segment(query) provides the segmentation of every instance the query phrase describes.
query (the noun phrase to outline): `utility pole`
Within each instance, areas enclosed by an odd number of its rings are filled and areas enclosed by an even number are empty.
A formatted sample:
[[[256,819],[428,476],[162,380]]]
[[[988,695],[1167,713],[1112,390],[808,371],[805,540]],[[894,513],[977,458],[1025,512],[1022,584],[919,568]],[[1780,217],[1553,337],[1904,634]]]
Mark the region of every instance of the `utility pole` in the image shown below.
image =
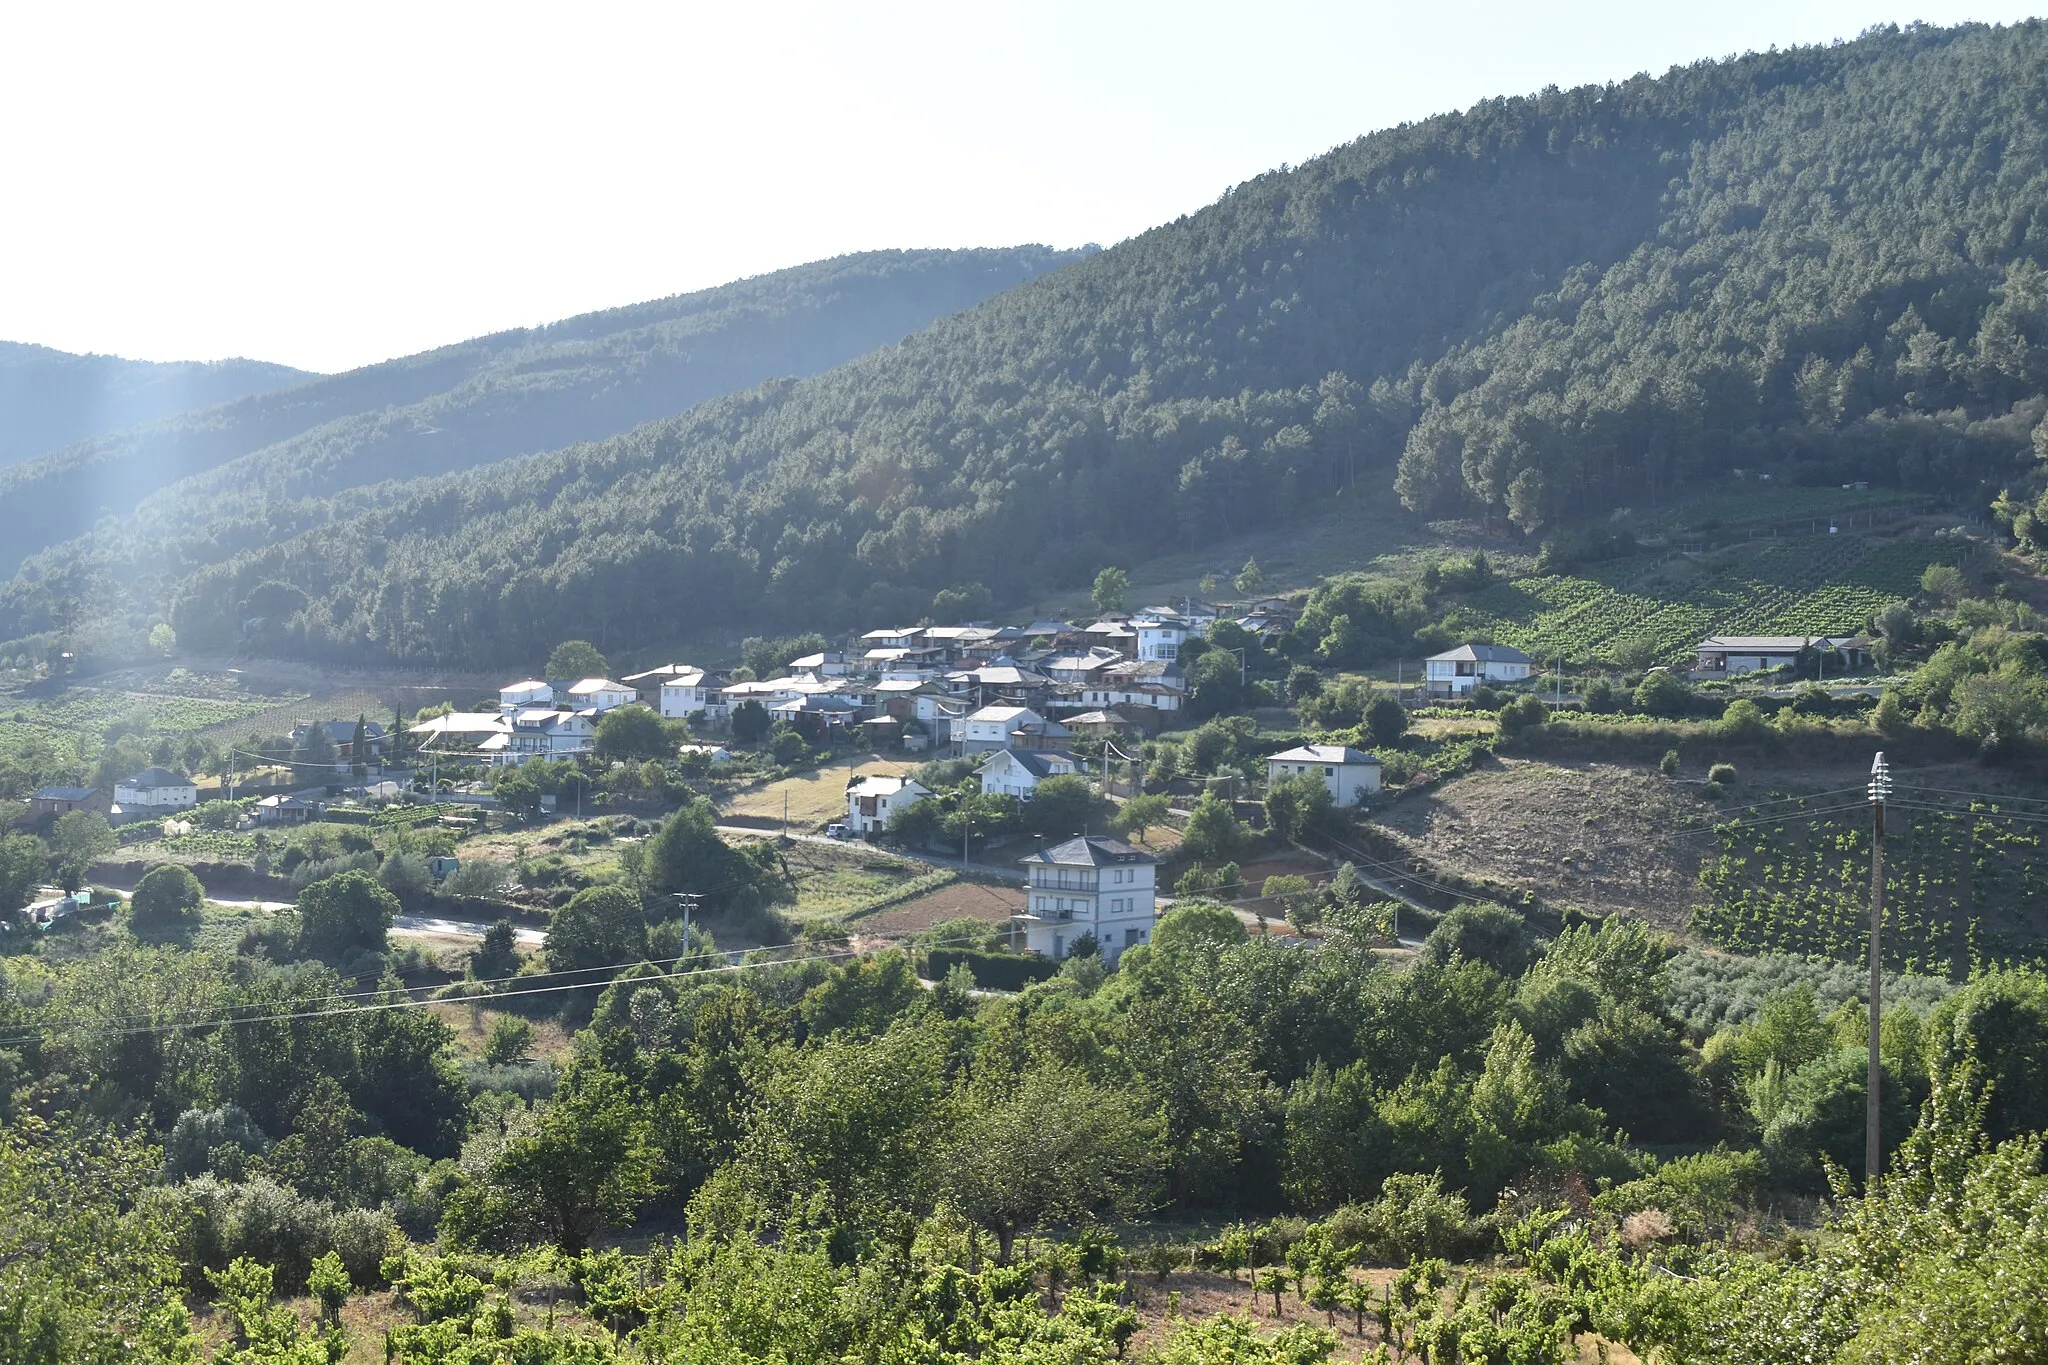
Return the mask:
[[[1891,790],[1891,778],[1883,751],[1874,757],[1868,791],[1873,811],[1873,838],[1869,957],[1869,1025],[1867,1075],[1866,1132],[1866,1190],[1876,1190],[1881,1164],[1880,1086],[1881,1082],[1880,1032],[1881,1024],[1881,970],[1880,933],[1883,910],[1885,809]]]

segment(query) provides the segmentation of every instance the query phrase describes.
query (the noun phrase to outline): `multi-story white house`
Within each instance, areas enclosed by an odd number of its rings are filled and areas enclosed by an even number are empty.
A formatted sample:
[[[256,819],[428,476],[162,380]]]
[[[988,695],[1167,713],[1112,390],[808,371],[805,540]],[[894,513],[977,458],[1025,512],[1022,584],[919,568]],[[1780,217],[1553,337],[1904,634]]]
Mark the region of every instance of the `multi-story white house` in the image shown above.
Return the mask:
[[[1382,784],[1382,765],[1374,755],[1342,745],[1310,744],[1270,755],[1267,759],[1268,784],[1283,778],[1307,774],[1319,777],[1339,807],[1355,806],[1368,795],[1378,792]]]
[[[1026,871],[1026,909],[1013,918],[1028,950],[1057,960],[1068,955],[1078,938],[1092,934],[1105,961],[1113,962],[1125,949],[1148,941],[1156,923],[1156,858],[1118,841],[1096,835],[1075,838],[1019,860]]]
[[[572,712],[535,708],[514,714],[509,748],[519,762],[534,757],[557,758],[588,752],[594,741],[597,713],[594,709]]]
[[[1029,708],[1017,706],[985,706],[952,722],[952,738],[963,754],[989,752],[1014,747],[1039,748],[1045,741],[1070,738],[1069,732],[1062,726],[1048,720]]]
[[[567,690],[567,698],[575,710],[592,709],[600,714],[638,700],[637,688],[605,678],[585,678],[574,683]]]
[[[554,688],[545,681],[530,679],[509,684],[500,689],[500,710],[508,713],[538,707],[552,706],[554,699]]]
[[[1034,795],[1040,782],[1052,777],[1075,774],[1081,771],[1080,763],[1072,755],[1059,751],[1010,748],[991,753],[976,771],[984,795],[1010,795],[1026,801]]]
[[[1138,658],[1142,660],[1169,661],[1177,659],[1181,648],[1193,632],[1187,623],[1175,618],[1142,616],[1133,619],[1130,625],[1136,631]]]
[[[867,836],[884,832],[895,815],[932,796],[930,790],[910,778],[892,775],[868,775],[851,780],[846,789],[848,826],[856,835]]]
[[[725,697],[726,678],[697,668],[690,668],[678,672],[661,682],[659,700],[660,713],[668,719],[686,719],[701,711],[709,720],[722,721],[729,717],[730,707]]]
[[[197,805],[197,787],[190,779],[159,767],[151,767],[129,777],[116,781],[114,792],[114,804],[123,813],[132,817],[138,809],[153,811],[188,808]]]
[[[1425,661],[1426,687],[1428,695],[1448,697],[1467,694],[1481,683],[1513,683],[1527,680],[1533,671],[1530,656],[1510,647],[1482,644],[1466,644],[1455,649],[1431,656]]]

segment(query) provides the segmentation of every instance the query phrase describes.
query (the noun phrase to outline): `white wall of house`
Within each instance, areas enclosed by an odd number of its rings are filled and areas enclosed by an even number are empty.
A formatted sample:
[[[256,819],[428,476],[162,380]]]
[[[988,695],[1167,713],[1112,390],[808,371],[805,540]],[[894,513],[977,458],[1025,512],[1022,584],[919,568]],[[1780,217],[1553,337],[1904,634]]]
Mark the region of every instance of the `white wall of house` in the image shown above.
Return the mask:
[[[667,682],[661,686],[659,708],[662,716],[669,719],[686,719],[700,710],[710,719],[722,721],[728,718],[730,711],[721,688],[714,685],[707,685],[701,681],[693,683]]]
[[[1007,750],[989,756],[977,773],[983,795],[1007,795],[1028,801],[1043,779]],[[1041,752],[1037,756],[1046,762],[1047,777],[1074,774],[1079,767],[1060,753]]]
[[[605,680],[585,680],[570,689],[570,702],[580,709],[589,708],[602,713],[625,705],[637,699],[637,690]]]
[[[1382,790],[1382,769],[1379,764],[1327,764],[1274,758],[1268,761],[1268,782],[1302,774],[1312,774],[1320,777],[1338,807],[1355,806],[1362,798]]]
[[[952,732],[954,741],[965,753],[988,752],[1011,747],[1011,732],[1021,729],[1043,731],[1046,723],[1043,717],[1027,709],[1005,708],[986,708],[954,721]]]
[[[549,684],[539,681],[524,681],[506,686],[500,690],[500,707],[504,712],[552,705],[555,693]]]
[[[1480,683],[1510,683],[1526,681],[1532,671],[1529,663],[1500,661],[1483,662],[1430,659],[1426,664],[1426,685],[1431,693],[1439,695],[1459,695],[1469,692]]]
[[[1142,660],[1173,661],[1177,659],[1180,648],[1185,642],[1190,632],[1179,624],[1137,622],[1136,629],[1138,644],[1138,657]]]
[[[189,808],[196,805],[197,793],[196,785],[189,784],[137,787],[117,782],[114,794],[115,803],[125,808],[144,807],[167,809]]]
[[[1088,867],[1032,866],[1027,893],[1027,918],[1021,921],[1026,950],[1056,959],[1064,958],[1081,935],[1094,933],[1105,961],[1113,962],[1128,947],[1148,942],[1157,921],[1155,867],[1149,863],[1123,866]]]
[[[1106,709],[1121,705],[1142,706],[1164,711],[1176,711],[1181,709],[1182,695],[1172,689],[1164,687],[1128,690],[1105,686],[1091,686],[1082,692],[1083,704],[1094,709]]]
[[[896,815],[930,797],[933,793],[915,781],[904,781],[898,784],[891,780],[868,779],[849,786],[847,793],[847,824],[854,833],[864,835],[884,832]]]

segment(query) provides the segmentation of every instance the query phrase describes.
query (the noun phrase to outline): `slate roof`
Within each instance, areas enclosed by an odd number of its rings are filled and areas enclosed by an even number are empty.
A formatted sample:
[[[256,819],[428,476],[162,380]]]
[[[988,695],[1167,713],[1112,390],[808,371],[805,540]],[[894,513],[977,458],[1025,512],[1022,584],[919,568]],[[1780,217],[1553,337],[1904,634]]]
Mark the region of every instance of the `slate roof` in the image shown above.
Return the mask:
[[[1139,863],[1156,864],[1158,859],[1119,841],[1101,836],[1077,837],[1019,859],[1020,864],[1047,864],[1101,866]]]
[[[143,790],[168,787],[194,786],[190,779],[159,767],[151,767],[123,781],[121,785]]]

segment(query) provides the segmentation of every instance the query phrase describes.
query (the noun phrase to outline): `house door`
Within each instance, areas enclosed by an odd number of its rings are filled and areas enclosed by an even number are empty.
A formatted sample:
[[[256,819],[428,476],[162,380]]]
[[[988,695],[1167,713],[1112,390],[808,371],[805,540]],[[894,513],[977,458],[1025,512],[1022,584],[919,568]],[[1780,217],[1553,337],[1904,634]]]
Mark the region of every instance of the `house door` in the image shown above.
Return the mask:
[[[1062,959],[1064,955],[1064,936],[1056,933],[1053,938],[1053,946],[1052,957],[1056,960]]]

